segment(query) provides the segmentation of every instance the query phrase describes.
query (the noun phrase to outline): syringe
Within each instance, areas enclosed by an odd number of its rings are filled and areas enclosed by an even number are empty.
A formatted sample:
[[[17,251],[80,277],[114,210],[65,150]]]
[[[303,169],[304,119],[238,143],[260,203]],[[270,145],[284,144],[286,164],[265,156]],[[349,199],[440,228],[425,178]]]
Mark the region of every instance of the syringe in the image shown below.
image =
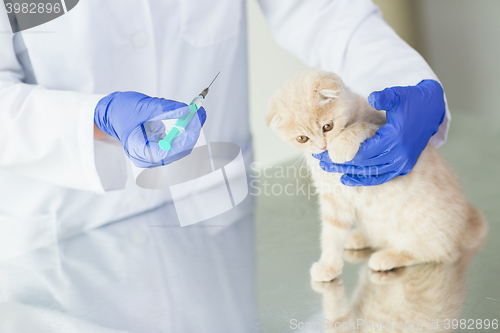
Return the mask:
[[[202,91],[198,96],[193,99],[189,106],[190,110],[189,114],[177,120],[174,126],[163,139],[158,142],[160,148],[168,152],[171,148],[172,141],[179,135],[184,132],[186,127],[198,110],[202,107],[204,100],[208,93],[211,86],[220,73],[220,71],[207,88]]]

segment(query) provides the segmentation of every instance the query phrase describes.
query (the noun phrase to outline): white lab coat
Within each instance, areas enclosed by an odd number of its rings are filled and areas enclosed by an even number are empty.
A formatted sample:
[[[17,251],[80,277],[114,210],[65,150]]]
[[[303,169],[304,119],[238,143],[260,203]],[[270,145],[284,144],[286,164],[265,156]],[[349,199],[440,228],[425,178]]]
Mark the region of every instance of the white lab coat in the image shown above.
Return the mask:
[[[204,131],[208,141],[232,142],[239,145],[247,162],[251,160],[251,138],[248,121],[246,8],[244,0],[82,0],[75,8],[60,18],[18,34],[7,33],[10,29],[4,6],[0,11],[0,146],[0,238],[15,236],[34,247],[48,240],[58,239],[159,206],[170,200],[168,190],[145,190],[135,186],[121,147],[111,140],[93,141],[93,111],[100,98],[112,92],[129,90],[181,101],[188,101],[220,71],[220,76],[205,105],[208,116]],[[369,0],[258,0],[278,43],[309,65],[338,73],[353,90],[367,96],[370,92],[397,85],[415,85],[423,79],[437,79],[423,59],[400,39],[384,21],[378,8]],[[449,121],[449,115],[432,141],[438,145],[444,141]]]

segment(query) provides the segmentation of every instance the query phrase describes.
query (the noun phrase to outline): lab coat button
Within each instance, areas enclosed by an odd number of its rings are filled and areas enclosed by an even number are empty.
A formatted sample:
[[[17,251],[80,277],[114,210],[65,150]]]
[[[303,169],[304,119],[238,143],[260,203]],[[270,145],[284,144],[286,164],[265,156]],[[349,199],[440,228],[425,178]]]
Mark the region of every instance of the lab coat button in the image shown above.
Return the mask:
[[[147,45],[149,41],[149,38],[147,34],[143,32],[139,32],[139,33],[134,34],[132,38],[132,42],[134,46],[134,47],[139,48],[143,47]]]

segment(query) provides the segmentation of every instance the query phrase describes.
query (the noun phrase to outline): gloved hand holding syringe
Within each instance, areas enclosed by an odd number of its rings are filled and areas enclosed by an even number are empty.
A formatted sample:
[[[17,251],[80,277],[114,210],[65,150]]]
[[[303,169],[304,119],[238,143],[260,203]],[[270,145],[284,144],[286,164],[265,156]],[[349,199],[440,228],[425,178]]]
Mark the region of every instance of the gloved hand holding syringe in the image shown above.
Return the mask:
[[[203,134],[202,128],[206,119],[206,114],[202,105],[212,84],[220,74],[217,74],[208,87],[204,90],[188,105],[181,102],[148,96],[137,92],[116,92],[102,98],[95,109],[94,120],[96,126],[103,132],[117,139],[123,146],[125,153],[132,163],[131,170],[137,186],[147,189],[168,189],[181,226],[186,226],[213,218],[235,207],[248,196],[248,180],[242,152],[237,144],[229,142],[208,142]],[[174,122],[175,126],[168,130]]]
[[[169,164],[190,154],[198,139],[206,118],[206,114],[202,104],[208,92],[208,87],[200,95],[195,98],[189,106],[181,102],[148,96],[137,92],[115,92],[101,99],[95,109],[94,118],[95,125],[103,132],[117,139],[123,146],[125,153],[137,168],[152,168]],[[175,126],[165,135],[166,128],[162,121],[170,119],[177,119]],[[193,119],[195,113],[197,117]]]
[[[220,71],[207,88],[202,91],[190,104],[190,112],[185,116],[177,120],[173,128],[168,132],[167,136],[158,142],[161,149],[168,151],[171,149],[172,141],[179,135],[184,132],[186,127],[193,117],[198,111],[202,107],[204,100],[208,93],[209,89],[220,73]]]

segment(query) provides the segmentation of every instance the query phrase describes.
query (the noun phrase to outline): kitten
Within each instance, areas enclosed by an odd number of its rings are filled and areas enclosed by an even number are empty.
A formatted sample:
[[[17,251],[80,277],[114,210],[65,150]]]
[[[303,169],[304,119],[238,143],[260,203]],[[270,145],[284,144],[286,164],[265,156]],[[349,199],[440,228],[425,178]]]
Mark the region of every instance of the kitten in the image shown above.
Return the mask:
[[[322,251],[320,259],[311,268],[312,278],[317,281],[330,281],[341,273],[343,266],[342,254],[344,249],[353,250],[368,248],[376,249],[369,261],[369,267],[378,272],[425,262],[442,262],[455,260],[460,247],[473,244],[485,229],[485,224],[480,213],[466,201],[454,172],[431,144],[427,145],[411,172],[378,186],[362,187],[350,187],[342,185],[340,181],[341,174],[324,172],[319,166],[319,161],[311,155],[327,150],[332,161],[338,163],[349,161],[356,155],[361,143],[375,134],[378,129],[386,123],[385,111],[377,111],[370,106],[366,99],[350,91],[336,74],[320,71],[307,71],[290,80],[272,97],[266,119],[268,126],[272,127],[283,140],[300,149],[305,150],[306,159],[313,176],[314,183],[319,193],[322,223],[321,243]],[[350,232],[353,223],[357,227]]]

